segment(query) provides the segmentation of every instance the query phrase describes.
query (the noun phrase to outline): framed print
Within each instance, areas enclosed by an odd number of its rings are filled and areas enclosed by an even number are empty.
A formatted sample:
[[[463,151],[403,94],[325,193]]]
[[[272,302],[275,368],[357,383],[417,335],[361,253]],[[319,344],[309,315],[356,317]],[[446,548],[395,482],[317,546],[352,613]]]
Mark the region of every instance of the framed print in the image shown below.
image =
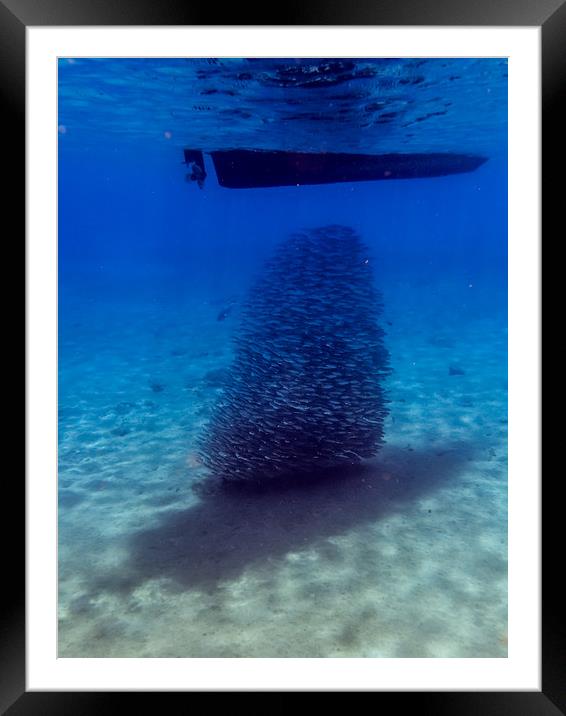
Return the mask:
[[[558,4],[521,17],[502,3],[490,8],[422,8],[321,12],[246,24],[241,19],[211,26],[200,13],[165,5],[157,21],[153,9],[133,2],[110,10],[13,7],[3,2],[6,84],[17,124],[26,110],[26,295],[27,357],[26,596],[7,613],[4,703],[9,713],[113,710],[142,690],[144,699],[195,691],[372,691],[380,699],[402,699],[429,713],[559,713],[565,702],[560,671],[561,633],[551,574],[545,573],[541,627],[540,526],[549,545],[557,522],[540,512],[540,106],[550,137],[564,70],[560,49],[565,10]]]

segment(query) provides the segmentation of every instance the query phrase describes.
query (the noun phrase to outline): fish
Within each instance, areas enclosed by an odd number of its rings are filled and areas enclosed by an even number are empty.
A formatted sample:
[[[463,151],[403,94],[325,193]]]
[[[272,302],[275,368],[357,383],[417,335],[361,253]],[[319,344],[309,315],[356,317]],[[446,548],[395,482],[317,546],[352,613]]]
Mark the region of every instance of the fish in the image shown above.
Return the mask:
[[[242,302],[240,324],[233,338],[233,358],[221,395],[197,444],[202,461],[211,476],[224,482],[267,482],[285,475],[304,482],[326,468],[358,462],[377,454],[384,440],[384,421],[389,411],[385,382],[390,372],[389,358],[380,321],[383,300],[373,281],[373,262],[366,262],[368,248],[354,229],[339,224],[298,231],[281,242]]]
[[[230,306],[220,311],[217,316],[217,321],[224,321],[230,314],[232,310],[232,306]]]

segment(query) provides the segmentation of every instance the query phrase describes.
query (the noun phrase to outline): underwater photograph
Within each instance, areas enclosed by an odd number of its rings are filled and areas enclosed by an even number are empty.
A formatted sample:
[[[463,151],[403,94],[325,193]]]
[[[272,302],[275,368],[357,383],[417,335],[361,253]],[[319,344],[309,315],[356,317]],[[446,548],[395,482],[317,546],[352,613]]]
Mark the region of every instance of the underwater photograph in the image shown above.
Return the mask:
[[[61,57],[58,70],[58,657],[301,658],[507,658],[507,58],[119,58]]]

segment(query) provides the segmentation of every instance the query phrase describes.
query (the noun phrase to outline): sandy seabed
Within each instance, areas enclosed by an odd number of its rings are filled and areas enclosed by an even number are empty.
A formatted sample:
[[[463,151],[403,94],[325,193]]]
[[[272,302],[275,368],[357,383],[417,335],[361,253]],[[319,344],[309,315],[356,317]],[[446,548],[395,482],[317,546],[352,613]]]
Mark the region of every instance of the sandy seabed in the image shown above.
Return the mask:
[[[191,488],[204,476],[195,454],[195,439],[206,423],[231,357],[229,338],[238,317],[216,320],[222,302],[138,303],[76,305],[60,317],[59,378],[59,657],[507,657],[507,341],[505,316],[474,308],[473,291],[482,289],[465,284],[447,301],[449,287],[423,302],[420,290],[398,284],[385,291],[387,340],[394,370],[388,382],[391,412],[386,424],[386,444],[377,458],[350,473],[308,486],[257,493],[197,493]]]

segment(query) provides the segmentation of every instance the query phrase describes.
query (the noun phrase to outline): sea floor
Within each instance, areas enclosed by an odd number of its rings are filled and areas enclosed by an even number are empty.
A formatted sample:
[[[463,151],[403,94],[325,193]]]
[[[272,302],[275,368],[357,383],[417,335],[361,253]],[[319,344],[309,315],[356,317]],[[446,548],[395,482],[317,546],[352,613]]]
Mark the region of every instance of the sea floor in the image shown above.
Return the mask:
[[[507,338],[504,311],[496,311],[480,285],[419,286],[398,281],[384,287],[384,321],[393,370],[388,382],[391,412],[386,425],[386,443],[378,457],[347,475],[301,488],[253,493],[197,492],[192,488],[205,475],[196,455],[196,438],[205,425],[231,357],[230,336],[237,321],[237,306],[219,321],[224,303],[173,292],[164,300],[122,290],[119,297],[69,288],[60,296],[59,391],[59,657],[507,657]]]

